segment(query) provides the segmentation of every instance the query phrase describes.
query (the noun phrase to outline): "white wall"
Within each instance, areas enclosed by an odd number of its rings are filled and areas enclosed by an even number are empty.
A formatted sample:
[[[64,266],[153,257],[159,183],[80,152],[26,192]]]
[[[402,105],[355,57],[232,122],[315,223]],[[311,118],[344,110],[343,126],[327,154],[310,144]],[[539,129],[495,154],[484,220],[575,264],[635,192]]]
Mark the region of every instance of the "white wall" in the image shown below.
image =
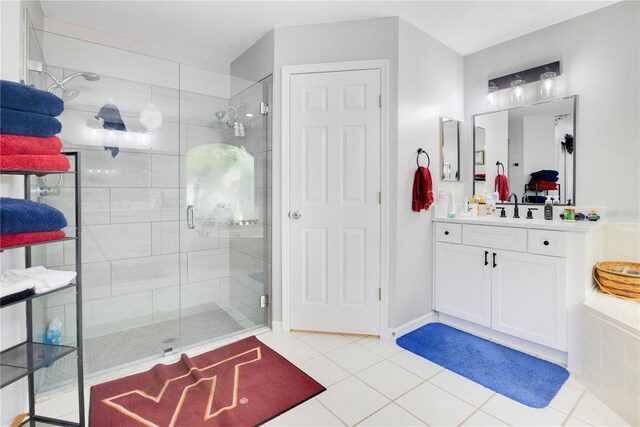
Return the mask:
[[[475,147],[475,150],[485,150],[484,159],[485,163],[484,166],[476,166],[476,173],[483,170],[486,175],[486,182],[476,182],[475,189],[475,194],[483,198],[486,192],[493,193],[495,190],[495,181],[497,174],[497,169],[496,162],[499,161],[505,166],[505,173],[508,173],[508,112],[504,111],[477,117],[475,125],[485,129],[485,147]],[[502,174],[502,167],[500,171]]]
[[[640,89],[638,76],[640,69],[640,2],[624,1],[599,10],[515,39],[464,57],[465,77],[465,114],[469,123],[472,115],[483,112],[488,79],[559,59],[562,65],[562,74],[558,79],[558,96],[578,94],[577,109],[576,149],[577,163],[576,199],[579,205],[607,206],[608,221],[624,223],[640,223],[640,129],[637,122],[640,112]],[[526,95],[536,94],[537,84],[530,84]],[[468,138],[464,145],[471,147],[472,142]],[[472,168],[469,162],[465,168]]]
[[[0,79],[19,81],[22,75],[22,34],[23,8],[27,7],[34,23],[42,25],[43,13],[38,1],[16,1],[8,2],[2,1],[0,5]],[[0,348],[4,350],[26,339],[24,304],[18,304],[0,311]],[[26,378],[4,388],[0,392],[0,425],[4,426],[9,425],[15,416],[27,410],[27,387]],[[8,269],[24,267],[24,250],[11,250],[0,253],[0,271],[4,272]],[[1,176],[0,181],[0,195],[4,197],[21,197],[22,191],[21,178],[5,176]]]
[[[392,234],[390,276],[391,295],[389,317],[390,328],[398,327],[432,311],[432,220],[434,213],[434,208],[427,212],[415,213],[410,209],[416,156],[418,147],[425,149],[431,157],[431,172],[435,194],[439,185],[446,189],[452,188],[460,195],[463,184],[456,182],[441,183],[440,159],[441,153],[439,123],[440,116],[463,120],[463,60],[461,56],[404,20],[399,19],[398,105],[398,127],[396,168],[390,170],[392,190],[396,192],[396,199],[390,203],[395,210],[391,225],[396,230]],[[461,179],[469,180],[471,175],[464,175]],[[392,133],[391,144],[393,149],[394,138]]]

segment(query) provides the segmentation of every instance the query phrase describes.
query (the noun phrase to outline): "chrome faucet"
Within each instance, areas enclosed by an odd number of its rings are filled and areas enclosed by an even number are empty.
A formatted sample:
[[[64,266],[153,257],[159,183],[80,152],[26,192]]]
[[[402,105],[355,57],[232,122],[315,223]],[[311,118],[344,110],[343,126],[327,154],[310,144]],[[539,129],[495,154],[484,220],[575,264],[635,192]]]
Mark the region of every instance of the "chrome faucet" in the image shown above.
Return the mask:
[[[508,203],[511,199],[513,197],[515,201],[514,212],[513,218],[520,218],[519,216],[518,199],[517,195],[515,193],[511,193],[507,200]]]

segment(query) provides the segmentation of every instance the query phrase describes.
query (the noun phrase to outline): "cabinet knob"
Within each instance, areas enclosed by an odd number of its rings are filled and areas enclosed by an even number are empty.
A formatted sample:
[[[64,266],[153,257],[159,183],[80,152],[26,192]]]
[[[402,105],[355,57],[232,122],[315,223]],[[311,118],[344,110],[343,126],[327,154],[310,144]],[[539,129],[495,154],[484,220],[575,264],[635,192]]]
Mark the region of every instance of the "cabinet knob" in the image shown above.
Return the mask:
[[[449,235],[450,234],[449,231],[445,231],[444,233],[445,235]]]
[[[549,241],[547,240],[546,240],[542,243],[546,246],[550,245],[549,244]]]

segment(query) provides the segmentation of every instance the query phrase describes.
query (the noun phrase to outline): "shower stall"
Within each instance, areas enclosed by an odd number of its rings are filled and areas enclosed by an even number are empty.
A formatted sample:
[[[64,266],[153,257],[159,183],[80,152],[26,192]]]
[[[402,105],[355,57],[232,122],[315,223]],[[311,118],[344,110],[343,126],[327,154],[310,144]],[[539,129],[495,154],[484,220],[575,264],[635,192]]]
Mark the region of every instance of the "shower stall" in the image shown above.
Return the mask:
[[[65,111],[60,117],[64,150],[81,152],[82,204],[83,318],[85,374],[90,376],[268,326],[269,322],[268,296],[270,291],[271,245],[271,119],[267,112],[272,90],[271,76],[256,82],[32,28],[26,36],[25,80],[29,83],[65,98]],[[74,342],[76,320],[73,292],[42,298],[34,309],[34,324],[42,335],[53,318],[63,321],[63,341]],[[52,175],[31,181],[32,199],[54,206],[73,219],[73,183]],[[74,244],[61,243],[33,248],[34,263],[61,270],[74,268]],[[67,357],[44,369],[35,382],[39,392],[47,392],[72,383],[76,374],[73,360]]]

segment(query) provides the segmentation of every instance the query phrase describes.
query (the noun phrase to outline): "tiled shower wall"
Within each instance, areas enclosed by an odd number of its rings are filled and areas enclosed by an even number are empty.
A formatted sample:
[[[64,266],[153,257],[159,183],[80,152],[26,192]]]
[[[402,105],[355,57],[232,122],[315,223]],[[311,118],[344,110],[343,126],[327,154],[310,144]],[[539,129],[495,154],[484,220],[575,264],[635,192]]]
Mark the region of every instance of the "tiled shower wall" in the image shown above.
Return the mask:
[[[62,117],[64,150],[79,150],[82,154],[82,185],[84,334],[88,338],[218,307],[225,308],[244,328],[266,323],[265,310],[258,307],[259,295],[263,294],[266,269],[266,197],[267,145],[266,121],[259,115],[248,128],[246,139],[235,141],[227,127],[214,121],[213,114],[230,104],[227,99],[208,96],[102,76],[99,82],[76,82],[81,95],[67,104]],[[262,215],[260,224],[246,227],[203,224],[207,218],[198,216],[194,231],[187,228],[185,218],[186,170],[189,160],[189,150],[202,144],[222,143],[237,145],[246,144],[256,155],[257,176],[263,176],[256,189]],[[86,124],[107,101],[117,105],[129,130],[141,129],[138,123],[139,112],[151,101],[165,116],[161,129],[150,134],[151,150],[121,149],[115,159],[101,147],[88,146],[81,143],[91,138]],[[75,334],[73,292],[68,292],[48,299],[43,328],[51,317],[63,318],[65,335],[70,342]],[[72,269],[75,259],[74,242],[39,247],[42,264],[50,267]],[[42,202],[59,207],[71,221],[73,217],[73,182],[65,182],[60,194],[41,197]],[[246,91],[247,102],[255,103],[262,94],[262,85],[257,85],[253,99],[248,99],[252,89]],[[74,71],[48,67],[53,73],[68,75]],[[47,178],[47,184],[51,185],[54,178]]]

